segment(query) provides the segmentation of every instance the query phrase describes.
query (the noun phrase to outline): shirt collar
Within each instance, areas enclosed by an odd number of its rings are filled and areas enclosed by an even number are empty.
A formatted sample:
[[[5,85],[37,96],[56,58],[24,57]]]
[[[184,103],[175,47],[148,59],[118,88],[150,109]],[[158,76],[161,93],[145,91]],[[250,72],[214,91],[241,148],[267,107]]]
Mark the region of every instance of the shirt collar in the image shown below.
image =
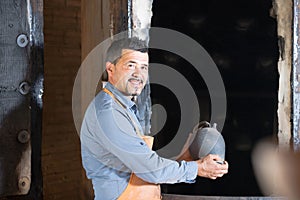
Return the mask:
[[[107,88],[120,102],[128,108],[133,108],[131,107],[135,106],[135,103],[129,99],[116,88],[110,83],[108,81],[107,84],[106,83],[105,88]]]

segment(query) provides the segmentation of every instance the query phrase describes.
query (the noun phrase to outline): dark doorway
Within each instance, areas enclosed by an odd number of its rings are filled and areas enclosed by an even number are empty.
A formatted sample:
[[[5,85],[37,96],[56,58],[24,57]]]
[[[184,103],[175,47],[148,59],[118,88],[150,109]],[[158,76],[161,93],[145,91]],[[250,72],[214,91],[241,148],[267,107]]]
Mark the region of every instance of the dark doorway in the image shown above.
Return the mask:
[[[277,65],[279,53],[277,41],[277,24],[275,19],[270,16],[272,5],[272,0],[254,0],[250,1],[240,0],[191,0],[187,1],[171,0],[153,1],[153,10],[152,27],[161,27],[173,29],[190,36],[205,48],[216,64],[222,76],[225,86],[227,98],[227,114],[224,128],[222,132],[226,145],[226,159],[230,164],[230,172],[224,177],[214,181],[198,177],[195,184],[162,185],[162,193],[200,195],[247,196],[261,196],[262,193],[257,183],[253,170],[251,160],[251,153],[255,144],[262,138],[275,136],[277,132],[277,119],[276,115],[277,107],[278,74]],[[200,104],[202,120],[209,120],[210,112],[207,108],[210,100],[206,86],[200,75],[182,58],[169,52],[158,50],[150,50],[150,62],[162,63],[172,67],[185,76],[197,94]],[[152,102],[164,105],[169,116],[173,116],[156,136],[155,148],[159,148],[169,142],[172,137],[170,130],[174,131],[174,121],[176,125],[181,112],[176,112],[178,102],[173,100],[173,95],[165,88],[154,85],[151,90]]]

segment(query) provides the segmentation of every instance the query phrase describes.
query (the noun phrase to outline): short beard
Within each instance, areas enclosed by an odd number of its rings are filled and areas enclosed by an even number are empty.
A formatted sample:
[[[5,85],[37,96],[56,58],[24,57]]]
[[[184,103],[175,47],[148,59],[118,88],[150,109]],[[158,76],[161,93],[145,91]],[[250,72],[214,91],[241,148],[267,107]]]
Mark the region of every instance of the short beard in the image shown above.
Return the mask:
[[[139,95],[137,92],[139,89],[134,88],[134,92],[130,93],[132,92],[129,92],[129,88],[126,88],[127,92],[127,94],[130,94],[128,95],[134,97]]]

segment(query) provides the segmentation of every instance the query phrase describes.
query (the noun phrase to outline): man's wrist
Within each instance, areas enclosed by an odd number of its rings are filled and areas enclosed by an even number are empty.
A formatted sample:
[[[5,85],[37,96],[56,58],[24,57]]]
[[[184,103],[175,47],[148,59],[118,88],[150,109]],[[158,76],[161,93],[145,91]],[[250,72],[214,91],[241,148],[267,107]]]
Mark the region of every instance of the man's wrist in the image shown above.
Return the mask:
[[[194,183],[198,173],[198,165],[196,161],[190,161],[188,162],[187,163],[188,172],[187,175],[187,182]]]

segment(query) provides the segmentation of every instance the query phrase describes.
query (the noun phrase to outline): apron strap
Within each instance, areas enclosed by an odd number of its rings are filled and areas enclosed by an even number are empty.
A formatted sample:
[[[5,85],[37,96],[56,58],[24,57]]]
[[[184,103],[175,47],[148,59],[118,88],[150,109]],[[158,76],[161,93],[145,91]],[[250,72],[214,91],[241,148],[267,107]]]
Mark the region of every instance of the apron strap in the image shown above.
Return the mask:
[[[126,113],[129,117],[135,129],[137,135],[141,137],[142,139],[143,135],[140,131],[140,130],[137,125],[135,121],[132,117],[130,113],[128,111],[125,105],[118,99],[117,98],[113,93],[106,88],[103,88],[103,91],[112,97],[115,101],[116,102],[124,109]]]

